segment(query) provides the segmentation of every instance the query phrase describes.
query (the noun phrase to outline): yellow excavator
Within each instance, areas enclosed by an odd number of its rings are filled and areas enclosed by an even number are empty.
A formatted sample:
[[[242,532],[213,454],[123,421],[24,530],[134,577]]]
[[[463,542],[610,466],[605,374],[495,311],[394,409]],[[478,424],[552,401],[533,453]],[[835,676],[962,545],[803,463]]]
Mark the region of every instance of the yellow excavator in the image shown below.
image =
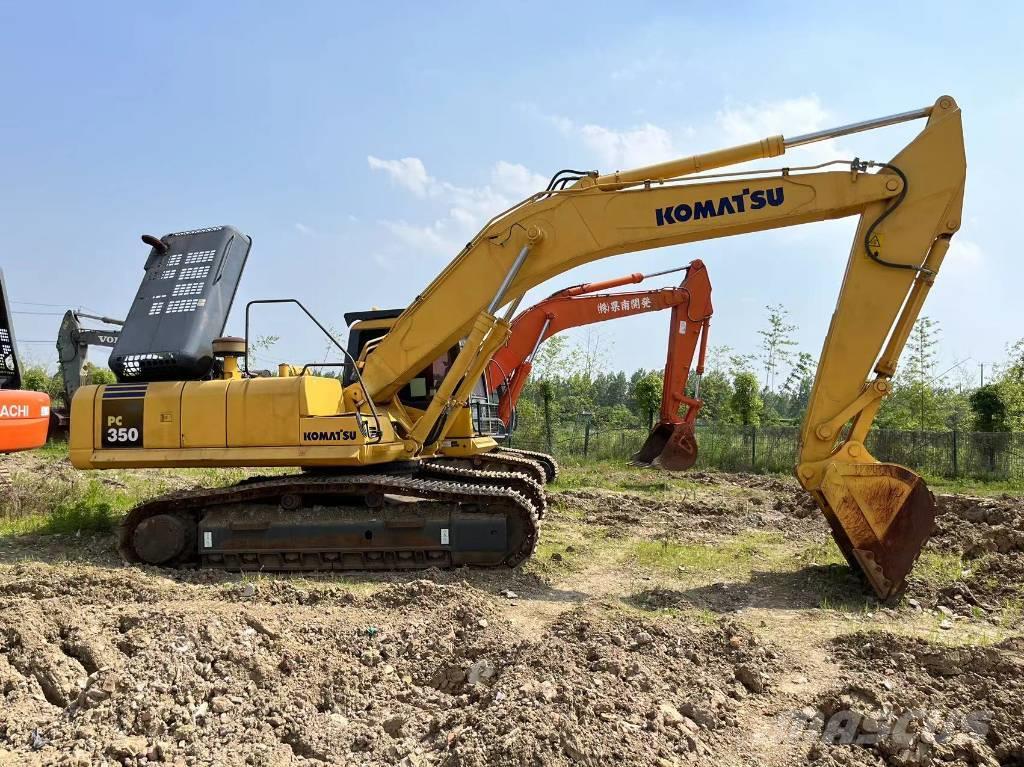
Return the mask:
[[[796,137],[772,136],[756,142],[650,166],[611,173],[560,171],[546,188],[493,218],[382,335],[345,360],[351,382],[285,366],[277,377],[256,376],[247,369],[248,306],[245,339],[218,338],[250,240],[227,226],[144,239],[152,246],[144,281],[110,361],[121,383],[81,388],[72,402],[70,458],[77,468],[225,466],[303,468],[301,473],[252,479],[230,487],[197,490],[154,499],[129,512],[121,529],[120,549],[127,560],[169,566],[186,564],[247,570],[316,570],[519,564],[535,550],[543,504],[529,470],[519,471],[498,442],[474,429],[469,400],[492,356],[508,339],[510,320],[527,290],[576,266],[609,256],[850,216],[860,219],[824,345],[801,436],[796,476],[817,501],[851,567],[860,569],[882,599],[898,592],[931,531],[935,502],[921,478],[904,467],[878,462],[864,446],[867,432],[890,385],[898,358],[960,223],[966,171],[960,109],[945,95],[926,108]],[[793,147],[916,119],[926,120],[923,130],[888,162],[838,160],[808,167],[710,173],[719,168],[781,155]],[[431,381],[419,380],[429,368],[437,373]]]

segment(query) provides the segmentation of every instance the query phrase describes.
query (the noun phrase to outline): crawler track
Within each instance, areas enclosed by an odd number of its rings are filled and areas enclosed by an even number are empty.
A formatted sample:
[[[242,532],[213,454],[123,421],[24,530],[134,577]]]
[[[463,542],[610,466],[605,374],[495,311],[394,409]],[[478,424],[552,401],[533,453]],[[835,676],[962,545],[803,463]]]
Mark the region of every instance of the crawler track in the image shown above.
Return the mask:
[[[546,482],[552,482],[558,479],[559,471],[559,465],[553,456],[543,452],[507,447],[500,447],[497,452],[500,454],[515,454],[532,460],[540,464],[544,469],[546,477]]]
[[[126,561],[168,566],[201,566],[235,570],[293,571],[367,569],[411,569],[468,565],[514,567],[529,557],[537,544],[540,507],[535,499],[539,488],[518,476],[497,475],[493,473],[425,467],[418,474],[298,475],[250,480],[229,487],[182,492],[158,498],[138,506],[127,515],[119,530],[119,551]]]
[[[549,470],[542,462],[532,455],[521,454],[516,451],[499,448],[489,452],[467,457],[453,457],[445,456],[429,459],[428,463],[435,465],[453,466],[473,470],[477,470],[518,473],[532,480],[542,486],[547,483]]]

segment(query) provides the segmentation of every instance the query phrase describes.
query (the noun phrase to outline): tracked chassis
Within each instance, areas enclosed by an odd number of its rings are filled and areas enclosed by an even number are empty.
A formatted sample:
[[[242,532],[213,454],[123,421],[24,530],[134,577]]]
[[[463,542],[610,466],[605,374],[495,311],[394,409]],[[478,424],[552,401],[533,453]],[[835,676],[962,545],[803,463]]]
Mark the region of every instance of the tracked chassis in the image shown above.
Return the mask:
[[[288,571],[403,569],[464,566],[514,567],[533,554],[546,504],[541,484],[519,473],[476,470],[441,463],[421,465],[412,473],[306,474],[252,479],[227,488],[203,489],[169,495],[141,504],[127,515],[119,530],[119,551],[127,562],[167,566],[199,566],[235,570]]]
[[[500,447],[489,452],[477,454],[470,457],[456,457],[446,456],[430,459],[429,463],[436,465],[458,466],[470,469],[486,469],[518,473],[530,478],[542,485],[557,479],[560,467],[552,456],[541,452]]]

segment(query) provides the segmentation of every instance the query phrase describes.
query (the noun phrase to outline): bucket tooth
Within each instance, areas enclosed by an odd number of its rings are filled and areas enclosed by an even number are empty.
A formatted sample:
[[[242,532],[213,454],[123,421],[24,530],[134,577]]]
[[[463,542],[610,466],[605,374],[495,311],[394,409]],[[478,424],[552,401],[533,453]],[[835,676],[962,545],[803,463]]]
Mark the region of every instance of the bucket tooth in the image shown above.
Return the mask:
[[[693,425],[688,423],[674,423],[663,421],[656,425],[652,430],[644,444],[633,457],[633,463],[640,465],[649,465],[671,471],[683,471],[692,467],[697,459],[697,445]]]
[[[935,516],[935,501],[924,481],[912,471],[894,464],[856,464],[835,462],[826,471],[820,490],[819,502],[833,530],[833,535],[849,563],[862,571],[879,598],[888,599],[901,591],[906,577],[932,532]]]

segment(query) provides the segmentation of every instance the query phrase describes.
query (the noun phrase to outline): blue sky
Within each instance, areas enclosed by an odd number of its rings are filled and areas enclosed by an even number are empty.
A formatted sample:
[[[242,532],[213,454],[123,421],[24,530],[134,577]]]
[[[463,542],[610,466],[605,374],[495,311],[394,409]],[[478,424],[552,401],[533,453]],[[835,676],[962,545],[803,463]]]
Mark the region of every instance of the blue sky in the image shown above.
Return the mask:
[[[229,223],[254,237],[254,247],[235,307],[252,298],[297,297],[339,329],[344,311],[405,304],[437,274],[482,221],[565,167],[611,169],[704,151],[780,132],[790,135],[931,104],[942,93],[956,97],[964,111],[969,168],[964,223],[925,310],[943,328],[942,369],[964,358],[991,364],[1024,331],[1016,221],[1023,156],[1018,139],[1024,107],[1019,51],[1023,15],[1017,4],[911,3],[691,4],[598,2],[489,4],[193,3],[2,4],[0,8],[0,67],[5,103],[0,115],[4,173],[0,191],[0,261],[19,312],[60,312],[60,306],[83,306],[114,316],[126,314],[147,252],[137,236]],[[577,269],[532,292],[527,301],[571,283],[705,260],[716,288],[712,343],[755,352],[766,303],[784,303],[799,326],[800,348],[818,355],[855,225],[849,220],[618,257]],[[615,369],[662,366],[667,318],[650,315],[600,326],[601,340]],[[285,310],[263,310],[253,331],[283,336],[267,362],[322,359],[324,347],[315,330]],[[788,165],[834,157],[890,158],[920,127],[912,124],[791,153]],[[60,317],[21,313],[14,319],[21,339],[50,341]],[[50,345],[25,344],[25,355],[45,363],[56,358]],[[241,311],[236,311],[228,331],[241,333]]]

